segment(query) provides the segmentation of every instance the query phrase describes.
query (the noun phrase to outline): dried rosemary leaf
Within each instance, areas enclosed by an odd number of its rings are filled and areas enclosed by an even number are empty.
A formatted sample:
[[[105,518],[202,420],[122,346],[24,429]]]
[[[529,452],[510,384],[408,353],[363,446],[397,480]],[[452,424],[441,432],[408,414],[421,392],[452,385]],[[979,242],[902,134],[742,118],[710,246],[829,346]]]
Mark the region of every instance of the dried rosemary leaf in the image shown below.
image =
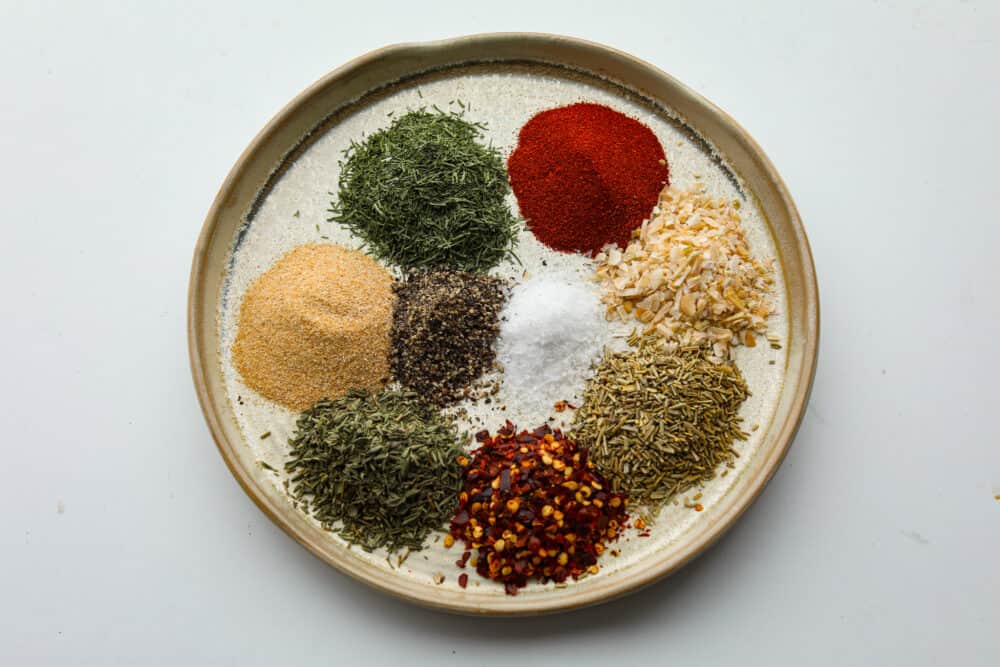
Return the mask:
[[[740,428],[739,407],[750,393],[738,368],[732,362],[714,363],[706,360],[704,350],[684,349],[671,353],[661,339],[646,337],[637,341],[637,349],[607,354],[586,387],[582,405],[575,415],[570,437],[589,448],[592,460],[608,478],[614,491],[627,493],[633,500],[654,512],[678,494],[714,477],[719,466],[733,461],[738,455],[733,446],[735,440],[744,440],[749,436]]]

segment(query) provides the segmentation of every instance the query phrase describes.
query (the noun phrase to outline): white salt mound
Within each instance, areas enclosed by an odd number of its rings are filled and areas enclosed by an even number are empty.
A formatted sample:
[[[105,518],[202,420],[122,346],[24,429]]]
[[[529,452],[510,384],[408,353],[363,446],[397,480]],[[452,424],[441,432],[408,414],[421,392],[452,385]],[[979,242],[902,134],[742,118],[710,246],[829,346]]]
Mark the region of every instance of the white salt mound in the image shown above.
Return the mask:
[[[609,329],[596,287],[551,276],[541,275],[516,286],[501,316],[501,327],[498,345],[498,359],[504,368],[502,389],[508,404],[518,412],[530,414],[532,418],[542,421],[553,412],[553,405],[560,400],[578,400],[586,381],[592,374],[591,365],[600,359]]]

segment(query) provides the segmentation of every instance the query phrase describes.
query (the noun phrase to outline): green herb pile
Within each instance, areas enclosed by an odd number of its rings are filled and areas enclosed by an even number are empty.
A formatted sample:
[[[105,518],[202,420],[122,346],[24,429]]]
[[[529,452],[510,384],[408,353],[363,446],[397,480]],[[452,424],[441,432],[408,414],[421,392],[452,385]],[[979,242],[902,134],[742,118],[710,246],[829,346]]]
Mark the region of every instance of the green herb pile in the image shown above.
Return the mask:
[[[740,429],[739,407],[750,394],[739,370],[733,363],[712,363],[698,350],[669,351],[661,339],[645,338],[638,341],[638,347],[625,352],[607,353],[585,390],[582,405],[575,415],[570,437],[589,448],[592,460],[608,478],[614,491],[627,493],[635,502],[655,511],[674,496],[715,477],[718,466],[735,460],[734,440],[744,440],[749,436]]]
[[[478,143],[485,126],[465,121],[460,114],[421,110],[407,113],[359,143],[353,141],[341,163],[338,200],[330,206],[331,220],[343,225],[362,238],[371,252],[381,260],[407,268],[447,267],[468,271],[484,271],[511,256],[520,225],[504,201],[510,189],[503,160],[498,149]]]
[[[452,424],[417,400],[415,394],[389,391],[375,395],[354,390],[340,399],[319,401],[299,416],[296,432],[290,441],[291,455],[285,469],[291,476],[291,497],[303,502],[325,529],[333,531],[367,551],[384,547],[393,552],[403,548],[419,550],[430,531],[442,528],[453,512],[461,483],[457,457],[462,454],[457,431]]]

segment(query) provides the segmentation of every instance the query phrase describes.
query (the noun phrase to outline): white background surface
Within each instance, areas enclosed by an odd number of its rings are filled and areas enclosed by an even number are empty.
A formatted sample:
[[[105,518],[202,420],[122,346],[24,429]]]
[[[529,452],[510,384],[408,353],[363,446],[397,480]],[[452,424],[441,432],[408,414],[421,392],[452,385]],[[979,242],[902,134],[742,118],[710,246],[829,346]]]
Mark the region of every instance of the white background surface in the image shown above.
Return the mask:
[[[294,8],[246,1],[193,10],[168,3],[114,4],[24,3],[0,5],[0,220],[2,481],[0,494],[0,665],[546,664],[991,665],[1000,661],[1000,370],[995,347],[1000,330],[996,156],[1000,150],[1000,10],[997,3],[855,3],[823,9],[792,1],[755,8],[715,3],[487,3],[440,6],[418,1],[399,9],[368,0],[341,8],[328,0]],[[823,319],[820,365],[808,414],[786,461],[762,497],[719,544],[677,576],[626,599],[566,616],[521,620],[468,619],[430,612],[382,597],[326,567],[274,527],[239,489],[216,452],[197,405],[187,365],[184,317],[190,255],[204,215],[230,166],[258,129],[296,93],[335,66],[382,44],[492,30],[560,31],[626,49],[672,73],[732,114],[757,138],[786,179],[808,229],[819,274]]]

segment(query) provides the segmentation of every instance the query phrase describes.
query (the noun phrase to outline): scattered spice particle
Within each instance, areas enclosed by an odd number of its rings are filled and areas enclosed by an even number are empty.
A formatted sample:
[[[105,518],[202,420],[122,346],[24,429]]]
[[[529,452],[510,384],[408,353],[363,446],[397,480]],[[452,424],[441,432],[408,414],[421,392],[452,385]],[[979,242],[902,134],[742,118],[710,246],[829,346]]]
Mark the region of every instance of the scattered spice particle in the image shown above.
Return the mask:
[[[262,434],[261,433],[260,439],[262,440],[266,439],[271,436],[271,431],[267,431]]]
[[[698,503],[694,505],[694,509],[699,512],[703,511],[704,508],[702,504]]]
[[[461,573],[458,578],[458,582],[459,586],[463,589],[467,587],[469,577],[467,573]]]

